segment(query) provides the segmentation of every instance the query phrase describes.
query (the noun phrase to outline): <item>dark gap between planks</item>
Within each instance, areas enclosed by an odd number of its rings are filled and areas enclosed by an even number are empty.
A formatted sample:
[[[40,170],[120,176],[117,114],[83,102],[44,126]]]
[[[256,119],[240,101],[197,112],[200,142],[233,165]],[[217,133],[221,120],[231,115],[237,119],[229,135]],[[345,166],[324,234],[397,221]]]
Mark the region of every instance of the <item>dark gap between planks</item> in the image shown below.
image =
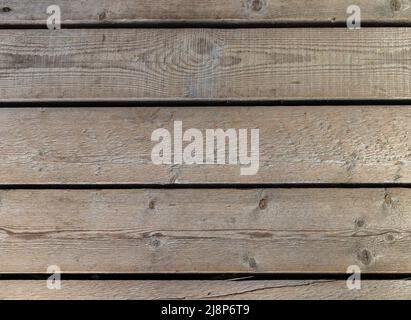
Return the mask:
[[[352,184],[348,183],[292,183],[260,184],[247,184],[243,183],[217,184],[198,183],[192,184],[120,184],[102,184],[97,183],[93,184],[8,184],[0,185],[0,190],[9,190],[13,189],[24,190],[54,190],[58,189],[79,190],[89,190],[112,189],[116,190],[127,189],[365,189],[402,188],[411,188],[411,183],[356,183]]]
[[[221,21],[211,20],[198,21],[192,20],[152,20],[148,21],[124,22],[121,21],[115,22],[108,22],[72,23],[61,23],[61,29],[96,29],[135,28],[148,28],[152,29],[161,28],[170,28],[174,29],[183,28],[208,28],[213,29],[217,28],[222,29],[253,28],[343,28],[347,28],[346,21],[300,21],[296,22],[282,21],[270,21],[264,20],[258,21],[236,20],[219,20]],[[411,21],[362,21],[361,28],[411,27]],[[46,20],[42,23],[38,22],[34,23],[23,23],[13,24],[10,22],[3,24],[0,23],[0,29],[47,29]]]
[[[364,106],[386,105],[388,106],[403,105],[411,105],[411,99],[364,99],[360,100],[332,99],[316,100],[318,99],[308,100],[275,100],[215,99],[208,100],[204,99],[198,99],[192,100],[188,99],[174,100],[114,100],[92,100],[88,101],[84,100],[44,100],[22,101],[1,101],[0,97],[0,108],[51,108],[49,107],[62,108],[109,107],[113,108],[120,107],[207,107],[230,106],[241,107],[266,106],[270,107],[283,106]]]
[[[124,280],[131,280],[154,281],[167,280],[171,281],[175,280],[186,281],[219,281],[223,280],[232,281],[253,281],[276,280],[346,280],[352,274],[340,273],[281,273],[257,274],[243,273],[239,274],[235,273],[231,274],[227,273],[206,274],[202,273],[196,274],[195,273],[167,274],[163,273],[159,274],[140,274],[122,273],[90,274],[84,273],[80,274],[70,273],[62,273],[61,276],[62,281],[67,280],[82,280],[86,281],[95,280],[103,281]],[[398,273],[394,274],[386,273],[379,273],[371,274],[364,273],[360,275],[362,280],[411,280],[411,273]],[[41,273],[33,273],[31,274],[0,274],[0,281],[13,280],[47,280],[51,274]]]

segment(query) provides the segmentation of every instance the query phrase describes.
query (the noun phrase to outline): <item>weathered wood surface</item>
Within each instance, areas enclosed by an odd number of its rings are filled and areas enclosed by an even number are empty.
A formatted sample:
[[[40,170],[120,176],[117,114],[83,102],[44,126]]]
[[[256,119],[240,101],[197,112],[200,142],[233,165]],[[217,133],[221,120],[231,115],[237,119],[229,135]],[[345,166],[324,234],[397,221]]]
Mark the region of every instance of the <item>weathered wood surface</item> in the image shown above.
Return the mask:
[[[209,107],[181,108],[177,107],[119,108],[0,108],[0,185],[15,184],[124,184],[262,183],[411,183],[411,173],[409,129],[411,121],[411,108],[407,106],[303,106],[299,107]],[[260,128],[260,168],[256,176],[240,176],[240,165],[154,165],[151,159],[152,148],[159,142],[151,141],[151,133],[158,128],[165,128],[173,132],[173,123],[178,120],[183,122],[183,130],[198,128],[204,133],[205,129]]]
[[[230,100],[330,99],[394,99],[411,98],[409,65],[411,28],[365,28],[355,31],[331,28],[275,29],[89,29],[53,31],[45,30],[0,30],[0,101],[85,100],[99,101],[106,100],[199,100],[203,99]]]
[[[363,280],[361,284],[361,290],[348,290],[345,281],[322,280],[286,281],[275,280],[263,281],[139,281],[67,281],[63,278],[61,290],[49,290],[46,286],[46,281],[1,281],[0,299],[27,299],[34,300],[57,299],[85,299],[89,300],[100,299],[145,299],[149,300],[160,299],[187,300],[243,300],[267,300],[290,299],[306,300],[317,299],[332,300],[361,299],[368,300],[393,299],[407,300],[411,299],[411,282],[406,280],[383,280],[377,281]]]
[[[55,0],[51,3],[46,1],[30,0],[9,0],[0,2],[0,23],[4,25],[39,24],[45,24],[47,18],[46,9],[50,4],[60,5],[64,24],[77,24],[132,23],[168,21],[249,21],[256,22],[263,21],[283,23],[292,22],[319,22],[333,24],[337,22],[344,22],[348,16],[346,12],[348,7],[353,4],[359,5],[362,10],[362,22],[399,22],[409,23],[411,19],[410,6],[411,2],[407,0],[363,0],[355,2],[348,0],[312,0],[308,2],[303,0],[228,0],[224,1],[214,0],[154,0],[150,1],[140,0],[123,0],[111,1],[91,0],[87,1],[73,0]]]
[[[191,273],[200,272],[230,273],[304,272],[327,273],[345,273],[349,265],[358,265],[365,273],[411,273],[410,235],[411,229],[411,190],[399,188],[391,189],[324,189],[198,189],[80,190],[0,190],[0,273],[46,273],[48,265],[58,265],[64,273]]]

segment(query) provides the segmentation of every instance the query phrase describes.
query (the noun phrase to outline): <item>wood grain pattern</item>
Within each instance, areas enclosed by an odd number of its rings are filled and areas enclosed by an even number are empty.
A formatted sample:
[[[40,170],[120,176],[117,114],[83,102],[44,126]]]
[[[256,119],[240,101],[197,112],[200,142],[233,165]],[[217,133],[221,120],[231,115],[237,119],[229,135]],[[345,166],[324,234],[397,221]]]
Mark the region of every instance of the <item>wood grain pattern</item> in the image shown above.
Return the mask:
[[[194,189],[84,190],[0,190],[0,273],[45,273],[49,265],[58,265],[64,273],[231,273],[305,272],[312,273],[345,273],[349,265],[359,265],[364,273],[411,273],[410,235],[411,231],[411,190],[407,189],[324,189]]]
[[[279,29],[91,29],[54,31],[44,30],[0,30],[0,101],[87,100],[97,101],[108,100],[209,100],[264,100],[301,99],[402,99],[411,98],[410,77],[409,69],[411,28],[365,28],[355,31],[343,29],[323,28]]]
[[[51,3],[61,6],[63,24],[97,24],[112,23],[119,24],[126,23],[154,21],[244,21],[293,22],[320,22],[332,24],[339,22],[345,22],[347,16],[346,11],[348,7],[354,3],[350,0],[311,0],[308,5],[306,1],[296,0],[228,0],[224,1],[214,0],[154,0],[150,1],[138,0],[123,0],[111,1],[91,0],[87,1],[75,0],[55,0]],[[46,10],[47,6],[51,4],[43,1],[27,0],[9,0],[2,1],[0,9],[1,24],[8,25],[35,24],[46,24],[47,15]],[[411,17],[409,0],[362,0],[356,3],[362,7],[362,22],[400,22],[409,23]]]
[[[411,118],[411,108],[407,106],[304,106],[300,107],[209,107],[181,108],[177,107],[115,108],[0,108],[0,184],[123,184],[165,184],[276,183],[411,183],[411,147],[409,133]],[[256,176],[241,176],[239,165],[154,165],[151,159],[151,152],[156,143],[151,141],[151,133],[158,128],[165,128],[173,132],[173,121],[182,121],[184,130],[197,127],[204,133],[205,129],[260,128],[260,168]]]
[[[49,290],[46,286],[46,281],[1,281],[0,299],[28,299],[33,300],[66,299],[85,299],[89,300],[106,299],[122,300],[127,299],[140,299],[147,300],[162,299],[185,300],[251,300],[255,299],[264,300],[295,299],[301,300],[322,299],[326,300],[335,299],[341,300],[352,299],[374,300],[387,299],[396,299],[407,300],[411,299],[411,282],[406,280],[378,281],[363,280],[361,290],[348,290],[345,281],[334,281],[330,280],[316,281],[281,281],[277,280],[265,281],[66,281],[62,280],[62,290]]]

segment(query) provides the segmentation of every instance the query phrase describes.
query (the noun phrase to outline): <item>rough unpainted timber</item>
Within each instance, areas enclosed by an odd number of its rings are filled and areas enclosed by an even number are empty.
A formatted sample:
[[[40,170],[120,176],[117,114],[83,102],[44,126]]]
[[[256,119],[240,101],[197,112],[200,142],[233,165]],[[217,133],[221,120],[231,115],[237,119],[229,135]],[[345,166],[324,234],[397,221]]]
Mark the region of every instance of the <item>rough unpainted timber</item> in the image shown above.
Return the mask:
[[[228,0],[224,1],[214,0],[122,0],[112,1],[90,0],[86,1],[76,0],[55,0],[51,2],[31,0],[3,0],[0,5],[0,23],[7,26],[28,24],[45,25],[48,17],[46,10],[50,4],[60,5],[63,24],[70,25],[94,25],[115,24],[175,21],[179,22],[190,21],[211,22],[227,21],[238,22],[305,23],[327,23],[331,26],[336,23],[345,23],[347,16],[347,8],[353,4],[359,5],[362,10],[362,23],[387,23],[391,22],[400,23],[411,23],[410,0],[363,0],[355,2],[348,0],[312,0],[308,2],[301,0]]]
[[[49,290],[46,285],[46,281],[1,281],[0,299],[28,299],[33,300],[66,299],[114,299],[118,300],[129,299],[145,299],[149,300],[158,299],[189,300],[207,299],[218,300],[232,299],[239,300],[245,299],[250,300],[257,299],[261,300],[294,299],[302,300],[321,299],[327,300],[332,299],[344,300],[349,299],[379,300],[384,299],[396,299],[407,300],[411,299],[411,282],[406,280],[376,281],[362,280],[361,285],[361,290],[347,290],[346,281],[319,280],[313,281],[281,281],[277,280],[261,281],[129,281],[65,281],[63,276],[62,290]]]
[[[65,273],[266,273],[270,272],[345,273],[350,265],[358,265],[364,273],[411,273],[410,239],[411,227],[411,190],[399,188],[391,189],[324,189],[171,189],[103,190],[0,190],[0,273],[46,273],[48,266],[56,265]]]
[[[0,108],[0,184],[105,184],[183,184],[262,183],[266,184],[283,183],[411,183],[411,148],[409,133],[411,118],[411,108],[407,106],[304,106],[300,107],[212,107],[84,108]],[[154,165],[151,159],[152,148],[159,142],[151,141],[151,134],[155,129],[166,128],[172,133],[174,121],[182,121],[184,130],[197,127],[205,136],[205,129],[260,129],[260,169],[255,176],[241,176],[240,165]],[[184,142],[184,147],[190,142]]]
[[[410,99],[411,95],[409,62],[411,58],[410,48],[411,28],[364,28],[360,30],[348,30],[344,28],[304,28],[300,29],[275,28],[271,29],[84,29],[51,31],[47,30],[0,30],[0,101],[33,101],[56,100],[69,101],[136,100],[140,101],[155,100],[225,100],[342,99]]]

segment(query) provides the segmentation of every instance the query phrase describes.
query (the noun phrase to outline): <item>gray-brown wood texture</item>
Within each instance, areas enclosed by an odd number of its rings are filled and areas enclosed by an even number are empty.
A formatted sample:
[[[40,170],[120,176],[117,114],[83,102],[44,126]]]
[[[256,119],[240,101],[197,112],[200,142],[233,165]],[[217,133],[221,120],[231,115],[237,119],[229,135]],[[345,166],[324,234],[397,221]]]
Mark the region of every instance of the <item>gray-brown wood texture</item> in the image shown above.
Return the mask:
[[[86,1],[76,0],[55,0],[51,3],[29,0],[3,0],[0,5],[0,24],[9,25],[36,24],[43,25],[48,17],[46,10],[48,5],[55,4],[61,7],[63,24],[113,24],[151,22],[160,23],[168,21],[226,21],[291,23],[295,22],[308,23],[322,22],[331,25],[338,22],[344,23],[348,15],[347,8],[353,4],[361,5],[363,22],[380,23],[384,22],[409,23],[411,17],[410,0],[363,0],[355,2],[348,0],[230,0],[223,1],[215,0],[154,0],[150,1],[140,0],[120,0],[112,1],[90,0]]]
[[[235,300],[252,299],[267,300],[290,299],[310,300],[315,299],[364,299],[369,300],[392,299],[411,300],[411,282],[404,280],[396,280],[362,281],[361,290],[348,290],[345,281],[317,280],[281,281],[277,280],[253,281],[127,281],[68,281],[62,280],[62,290],[48,290],[45,281],[1,281],[0,299],[30,299],[34,300],[57,299],[145,299],[200,300],[204,299],[223,300]]]
[[[70,101],[76,100],[91,101],[114,100],[252,100],[313,99],[402,99],[411,98],[409,65],[411,28],[364,28],[356,31],[339,28],[282,28],[278,29],[81,29],[53,31],[47,30],[0,30],[0,102],[57,100]]]
[[[411,183],[411,154],[409,133],[411,117],[411,108],[407,106],[332,106],[254,107],[175,107],[117,108],[113,107],[104,108],[0,108],[0,185],[15,184],[167,184],[266,183]],[[205,129],[260,128],[260,141],[259,172],[253,176],[241,176],[239,165],[154,165],[151,159],[151,151],[158,142],[151,141],[151,133],[158,128],[165,128],[173,132],[173,121],[182,121],[184,130],[197,127],[204,133]]]
[[[345,273],[350,265],[358,265],[366,273],[411,273],[410,235],[411,227],[411,191],[407,189],[319,189],[179,189],[175,190],[153,189],[121,190],[0,190],[0,273],[46,273],[48,266],[57,264],[64,273],[283,273],[293,272],[312,273]]]
[[[45,281],[0,280],[0,299],[406,299],[411,299],[410,282],[400,277],[411,272],[411,188],[410,107],[397,100],[411,100],[410,80],[411,0],[360,0],[362,24],[369,26],[358,30],[343,29],[352,0],[204,0],[126,0],[106,1],[56,0],[52,3],[30,0],[0,0],[0,274],[45,274],[49,265],[57,265],[63,273],[144,274],[162,274],[167,280],[97,281],[64,281],[62,290],[48,290]],[[172,131],[174,121],[182,121],[184,129],[260,129],[259,170],[255,176],[240,176],[240,165],[153,165],[150,153],[157,142],[151,141],[152,131],[162,128]],[[362,281],[362,290],[348,290],[345,281],[325,279],[332,273],[345,274],[351,265],[358,265],[363,273],[397,275],[398,280]],[[46,30],[47,7],[52,4],[61,6],[63,30]],[[308,280],[256,280],[251,277],[257,273],[268,279],[294,272]],[[175,280],[180,273],[206,274],[208,281]],[[250,275],[244,279],[210,281],[217,273]],[[324,279],[310,281],[307,273],[324,274]],[[273,102],[287,100],[287,107]],[[9,102],[25,103],[19,108]],[[64,103],[83,102],[75,106]],[[177,103],[173,107],[161,103]]]

